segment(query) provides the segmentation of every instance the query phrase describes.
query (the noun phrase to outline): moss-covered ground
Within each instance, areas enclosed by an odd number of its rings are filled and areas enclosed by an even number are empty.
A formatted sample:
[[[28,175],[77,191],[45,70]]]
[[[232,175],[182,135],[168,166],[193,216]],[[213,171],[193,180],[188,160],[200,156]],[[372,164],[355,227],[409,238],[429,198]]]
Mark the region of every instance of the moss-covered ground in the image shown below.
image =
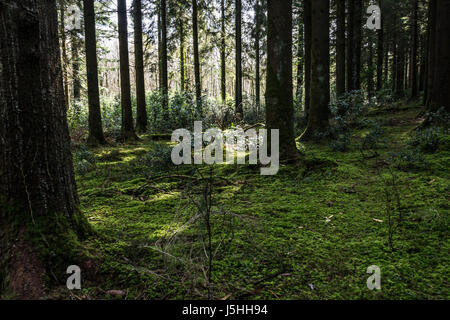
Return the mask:
[[[144,137],[142,142],[92,150],[97,158],[96,169],[77,177],[81,208],[96,232],[84,244],[95,253],[98,269],[96,276],[84,281],[82,292],[59,291],[61,295],[90,299],[112,298],[106,292],[111,289],[123,290],[125,299],[432,299],[450,299],[449,180],[448,166],[450,155],[447,145],[434,153],[424,155],[427,164],[424,168],[398,169],[388,155],[403,148],[417,124],[416,117],[420,110],[412,106],[404,106],[394,110],[373,113],[372,118],[381,120],[390,136],[386,145],[378,149],[379,157],[363,158],[358,146],[358,139],[364,136],[365,130],[356,131],[354,141],[347,152],[335,152],[325,143],[306,143],[303,161],[295,165],[282,165],[277,176],[261,176],[258,168],[242,165],[203,167],[199,169],[207,178],[214,169],[211,228],[212,240],[212,259],[211,282],[208,281],[208,244],[207,229],[196,216],[202,203],[202,181],[174,176],[192,174],[191,168],[178,168],[166,174],[173,177],[165,179],[148,179],[152,174],[143,162],[138,160],[155,146],[149,137]],[[367,267],[377,265],[381,271],[381,290],[369,290],[366,283],[368,276]]]

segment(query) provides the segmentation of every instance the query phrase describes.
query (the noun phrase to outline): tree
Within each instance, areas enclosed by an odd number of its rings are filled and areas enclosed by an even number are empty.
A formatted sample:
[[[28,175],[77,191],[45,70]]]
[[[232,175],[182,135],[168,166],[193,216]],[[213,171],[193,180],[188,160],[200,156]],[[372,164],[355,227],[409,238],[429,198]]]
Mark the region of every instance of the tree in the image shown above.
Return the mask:
[[[140,133],[145,133],[147,130],[148,120],[146,106],[145,80],[144,75],[143,45],[142,34],[143,34],[142,25],[142,0],[134,0],[133,4],[134,12],[134,30],[135,64],[136,90],[136,102],[137,106],[136,119],[136,130]]]
[[[338,97],[343,95],[345,92],[345,70],[345,48],[346,50],[345,41],[345,0],[339,0],[341,1],[336,1],[337,5],[337,20],[336,43],[336,93]]]
[[[7,292],[23,299],[39,299],[45,295],[45,282],[51,273],[59,279],[64,279],[67,266],[74,263],[82,265],[81,257],[74,253],[77,249],[77,238],[83,237],[89,230],[87,222],[79,210],[79,203],[75,181],[64,97],[63,84],[58,35],[56,2],[45,0],[5,0],[0,3],[0,66],[2,71],[0,77],[0,292]]]
[[[89,132],[88,143],[94,145],[106,143],[103,132],[100,105],[98,78],[98,69],[96,39],[95,21],[94,0],[84,0],[85,39],[86,59],[87,75],[88,93],[89,115]]]
[[[161,60],[160,64],[161,66],[160,70],[161,76],[161,88],[163,99],[163,109],[168,111],[168,89],[169,91],[168,84],[168,60],[167,37],[167,13],[166,0],[160,0],[160,17],[161,39]]]
[[[312,39],[312,35],[311,31],[312,27],[312,19],[311,15],[312,11],[312,0],[304,0],[304,30],[305,36],[304,34],[305,48],[305,104],[304,108],[306,121],[309,117],[310,105],[310,99],[311,91],[310,93],[311,85],[311,59]]]
[[[68,60],[67,49],[66,39],[65,14],[65,6],[66,4],[64,0],[59,1],[60,19],[60,35],[62,55],[62,63],[63,77],[64,91],[66,107],[68,110],[70,106],[69,90],[68,83],[67,64]]]
[[[200,71],[199,45],[198,40],[198,5],[197,0],[192,0],[192,5],[193,13],[192,17],[193,25],[193,37],[194,59],[194,66],[195,82],[196,104],[197,110],[201,112],[202,108],[201,98],[202,99]]]
[[[418,95],[418,69],[417,65],[418,43],[418,0],[413,0],[414,2],[413,10],[412,29],[412,41],[413,41],[411,53],[411,98],[416,98]]]
[[[353,71],[352,80],[352,90],[361,90],[361,60],[362,38],[362,0],[354,0],[353,36],[352,55],[352,73]]]
[[[260,45],[261,23],[261,9],[260,0],[256,0],[255,7],[255,70],[255,97],[256,111],[259,115],[260,107],[260,90],[261,86],[260,81]]]
[[[301,5],[298,0],[296,3],[298,7],[297,22],[298,35],[297,36],[297,70],[296,83],[297,81],[296,88],[296,96],[298,103],[302,104],[303,95],[302,97],[303,91],[303,83],[304,61],[304,29],[303,14],[303,10]]]
[[[442,107],[446,108],[446,112],[450,112],[450,90],[447,89],[450,82],[450,50],[448,42],[448,36],[450,33],[450,22],[448,18],[450,14],[450,0],[443,0],[439,1],[435,0],[431,0],[430,9],[432,18],[429,23],[433,23],[435,25],[431,29],[431,38],[430,55],[429,59],[433,62],[430,64],[429,71],[430,75],[429,80],[432,84],[429,84],[429,96],[427,106],[428,111],[436,111]]]
[[[236,71],[235,78],[236,76],[235,95],[235,111],[237,116],[242,118],[243,114],[242,97],[242,88],[243,90],[242,82],[242,5],[241,0],[235,0],[235,25],[236,31],[235,29],[236,56],[235,63],[236,67]]]
[[[118,0],[118,19],[120,66],[120,78],[121,94],[122,116],[122,139],[125,140],[131,139],[136,140],[138,139],[135,132],[134,128],[132,111],[131,100],[131,90],[130,83],[129,62],[128,41],[127,18],[126,0]]]
[[[312,49],[311,54],[312,58],[311,65],[311,102],[307,128],[301,138],[305,140],[313,138],[316,132],[324,132],[328,129],[330,112],[329,108],[330,94],[330,60],[329,51],[330,47],[329,40],[329,0],[314,0],[312,3]]]
[[[347,31],[348,29],[347,36],[347,76],[347,92],[350,92],[354,90],[354,82],[353,78],[354,74],[353,69],[354,46],[354,41],[355,7],[355,0],[347,0],[348,8],[348,14]]]
[[[292,69],[292,0],[276,1],[278,0],[268,0],[267,4],[268,12],[267,58],[266,101],[266,124],[268,129],[280,129],[280,155],[281,159],[292,159],[297,157],[297,152],[294,134],[294,121]]]
[[[80,30],[76,29],[74,25],[74,27],[70,33],[71,39],[71,50],[72,68],[73,90],[73,99],[74,105],[80,100],[81,94],[80,66],[80,57],[79,50],[81,43],[79,34]],[[78,7],[80,7],[78,1],[76,1],[75,4]]]
[[[225,0],[221,0],[221,44],[220,48],[221,62],[221,95],[222,103],[225,104],[226,102],[226,27],[225,4]]]
[[[384,51],[384,19],[382,15],[381,20],[381,29],[377,30],[377,77],[376,90],[379,91],[382,89],[383,85],[383,65],[385,52]],[[380,0],[380,7],[383,8],[383,2]]]

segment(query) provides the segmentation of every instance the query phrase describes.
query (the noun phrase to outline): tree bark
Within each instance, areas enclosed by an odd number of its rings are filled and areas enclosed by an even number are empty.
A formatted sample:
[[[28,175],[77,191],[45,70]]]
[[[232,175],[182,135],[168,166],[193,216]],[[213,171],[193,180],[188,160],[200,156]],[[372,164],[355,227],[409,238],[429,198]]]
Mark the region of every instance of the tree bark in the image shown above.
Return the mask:
[[[41,0],[6,0],[0,3],[0,106],[0,292],[6,291],[21,299],[38,299],[45,296],[45,280],[52,272],[60,281],[64,278],[68,264],[81,264],[80,257],[73,253],[78,248],[76,239],[88,233],[88,224],[78,209],[79,203],[73,168],[65,106],[58,34],[57,10],[55,1]]]
[[[195,83],[196,103],[197,111],[202,113],[202,90],[201,86],[200,63],[199,52],[198,29],[198,5],[197,0],[192,0],[193,14],[192,18],[193,20],[193,38],[194,60],[194,65]]]
[[[267,62],[266,115],[266,121],[267,129],[279,129],[280,137],[280,159],[291,159],[297,156],[297,151],[295,142],[294,129],[293,86],[292,77],[292,0],[276,1],[278,0],[268,0],[267,5],[268,9]]]
[[[166,110],[168,113],[168,99],[169,101],[168,92],[168,63],[167,40],[167,13],[166,0],[160,0],[161,37],[161,85],[163,105],[163,110]],[[165,115],[168,116],[168,114]]]
[[[85,39],[86,59],[88,93],[89,115],[89,132],[88,143],[92,145],[105,144],[106,142],[103,132],[100,105],[98,75],[98,70],[96,36],[95,23],[94,0],[84,0]]]
[[[346,56],[345,51],[346,48],[345,43],[345,0],[337,1],[337,20],[336,43],[336,93],[337,97],[342,96],[345,92],[345,82],[346,78],[345,73],[346,72],[345,65],[345,60]]]
[[[314,0],[312,3],[312,45],[311,102],[310,111],[307,128],[302,137],[305,141],[314,137],[315,133],[324,132],[328,129],[330,112],[329,108],[330,94],[330,57],[329,53],[330,49],[329,36],[329,0]]]
[[[134,128],[131,101],[131,88],[130,83],[129,62],[128,41],[127,18],[126,0],[118,0],[118,19],[120,66],[121,103],[122,105],[122,135],[121,139],[126,140],[138,140]]]
[[[361,60],[362,38],[362,0],[354,0],[354,13],[353,36],[353,45],[352,68],[353,74],[352,78],[353,82],[352,89],[355,90],[361,90]]]
[[[259,1],[261,0],[256,0],[255,9],[255,23],[256,27],[255,34],[255,63],[256,67],[255,74],[255,98],[256,112],[259,116],[260,108],[260,87],[261,89],[260,80],[260,45],[261,19],[260,14],[261,16],[261,7]]]
[[[297,50],[297,72],[296,97],[300,106],[303,101],[303,87],[304,57],[304,25],[302,13],[298,13],[298,27]]]
[[[143,44],[142,33],[143,35],[142,18],[142,0],[134,0],[133,6],[134,8],[134,36],[135,66],[136,88],[136,101],[137,105],[136,122],[136,128],[137,132],[141,133],[145,133],[147,131],[148,123],[148,119],[146,105],[145,80],[144,73]]]
[[[412,24],[413,22],[412,31],[412,39],[413,43],[411,53],[411,98],[416,98],[418,95],[418,70],[417,66],[418,42],[418,0],[414,0],[413,19]]]
[[[354,42],[354,27],[355,21],[354,23],[355,13],[355,0],[347,0],[348,6],[347,37],[347,58],[346,56],[347,62],[347,92],[350,92],[354,90],[353,83],[354,83],[353,78],[353,56],[354,46],[353,48]]]
[[[379,91],[383,88],[383,71],[384,53],[385,55],[384,48],[384,19],[382,15],[381,20],[381,29],[377,31],[377,77],[376,90]],[[383,2],[380,0],[380,7],[383,12]]]
[[[242,80],[242,5],[241,0],[235,0],[235,24],[236,32],[235,30],[236,56],[235,62],[236,66],[236,70],[235,99],[235,111],[238,118],[242,119],[243,115],[242,94],[243,87]]]
[[[225,22],[226,17],[225,16],[225,0],[221,0],[221,49],[220,47],[221,55],[221,93],[222,103],[225,104],[226,102],[226,32],[225,26],[226,20]]]
[[[67,67],[68,63],[67,48],[67,42],[66,44],[67,39],[66,35],[65,18],[65,1],[61,0],[59,3],[60,9],[60,34],[62,53],[62,60],[63,80],[64,92],[66,108],[69,109],[70,107],[69,89],[68,82],[68,78]]]
[[[304,108],[306,121],[308,120],[309,116],[311,101],[310,102],[311,96],[311,61],[312,39],[312,16],[311,18],[312,10],[312,0],[304,0],[304,25],[305,37],[304,35],[305,41],[305,104]]]

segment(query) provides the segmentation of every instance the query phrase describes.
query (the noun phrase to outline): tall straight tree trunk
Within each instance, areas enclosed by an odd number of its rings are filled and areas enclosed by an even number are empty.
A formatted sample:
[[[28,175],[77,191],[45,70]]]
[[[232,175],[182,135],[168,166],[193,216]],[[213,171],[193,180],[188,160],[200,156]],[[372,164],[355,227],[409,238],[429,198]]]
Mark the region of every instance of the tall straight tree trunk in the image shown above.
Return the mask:
[[[374,96],[375,87],[374,78],[374,67],[373,63],[374,57],[374,44],[372,40],[372,36],[369,35],[368,40],[368,47],[367,68],[367,86],[368,96],[369,98]]]
[[[347,92],[350,92],[354,90],[353,83],[354,85],[353,77],[354,73],[353,72],[353,64],[354,46],[353,48],[354,42],[354,27],[355,21],[354,23],[355,13],[355,0],[347,0],[348,7],[347,9],[348,13],[347,28],[347,58],[346,56],[347,62]]]
[[[260,0],[256,0],[255,9],[255,23],[256,27],[255,34],[255,63],[256,67],[255,76],[255,98],[256,112],[259,116],[260,106],[260,51],[260,37],[261,21],[260,23],[261,7],[259,1]]]
[[[79,202],[73,168],[65,106],[58,34],[58,23],[56,1],[40,0],[5,0],[0,5],[0,197],[0,294],[6,293],[20,299],[40,299],[46,296],[45,284],[52,274],[61,281],[65,276],[67,266],[71,264],[82,265],[82,257],[75,254],[77,237],[84,236],[88,230],[88,224],[79,210]]]
[[[126,0],[117,0],[118,6],[118,20],[119,42],[120,64],[120,76],[121,94],[122,116],[122,139],[125,140],[132,139],[136,140],[137,138],[134,128],[131,101],[131,88],[130,84],[129,61],[128,43],[127,16]]]
[[[419,39],[418,38],[418,0],[414,0],[413,18],[412,35],[412,41],[413,41],[411,53],[411,64],[410,62],[411,68],[411,98],[416,98],[418,95],[418,69],[417,65],[418,43]]]
[[[220,50],[221,56],[221,93],[222,103],[225,104],[226,102],[226,35],[225,22],[226,24],[225,17],[225,0],[221,0],[221,46]]]
[[[185,41],[184,26],[182,18],[181,20],[180,18],[179,25],[180,46],[179,50],[180,50],[179,54],[180,54],[180,87],[181,93],[185,91],[186,78],[185,65]]]
[[[312,16],[311,18],[312,10],[312,0],[304,0],[304,26],[305,34],[304,39],[305,37],[305,104],[304,108],[305,112],[305,119],[308,120],[309,116],[311,101],[310,102],[311,92],[311,61],[312,39]]]
[[[311,104],[307,128],[301,138],[305,140],[314,138],[315,133],[324,132],[328,129],[330,113],[329,107],[330,95],[330,58],[329,21],[329,0],[314,0],[312,3],[312,46]]]
[[[298,153],[296,147],[294,132],[293,84],[292,65],[292,0],[286,0],[282,1],[274,0],[268,0],[267,5],[268,10],[267,61],[266,114],[266,121],[267,129],[279,129],[280,137],[280,158],[286,160],[296,158]]]
[[[450,50],[448,40],[448,36],[450,33],[450,22],[449,18],[450,12],[450,0],[442,0],[440,1],[432,0],[435,10],[431,21],[435,26],[432,31],[432,38],[433,43],[431,54],[433,55],[433,59],[431,77],[431,83],[429,95],[429,101],[427,105],[427,110],[434,112],[443,107],[448,112],[450,112],[450,92],[449,88],[450,78]]]
[[[345,0],[337,1],[337,20],[336,43],[336,91],[337,97],[342,96],[345,92],[345,82],[346,78],[345,74],[346,70],[345,65],[345,57],[346,59],[345,50],[346,49],[345,42]]]
[[[235,76],[236,80],[235,89],[235,111],[238,118],[243,118],[242,93],[243,88],[242,77],[242,5],[241,0],[235,0],[235,29],[236,57],[235,61],[236,69]]]
[[[377,31],[377,77],[376,90],[379,91],[382,89],[383,85],[383,71],[384,49],[384,20],[382,16],[381,18],[381,29]],[[380,0],[380,7],[383,8],[383,2]]]
[[[71,48],[72,70],[72,78],[73,82],[72,83],[73,103],[76,104],[80,99],[81,95],[81,91],[80,70],[80,62],[79,51],[80,41],[78,33],[78,30],[74,29],[71,32]]]
[[[166,116],[168,116],[168,98],[169,100],[168,93],[168,66],[167,31],[167,11],[166,0],[160,0],[160,8],[161,30],[161,87],[163,99],[163,110],[166,110]]]
[[[69,109],[70,107],[69,89],[68,82],[67,63],[68,65],[67,45],[65,19],[65,1],[61,0],[59,3],[60,15],[60,34],[62,53],[62,61],[63,79],[63,83],[65,100],[66,108]]]
[[[146,106],[145,80],[144,71],[143,46],[143,41],[142,36],[143,32],[142,21],[142,0],[134,0],[133,4],[134,10],[134,36],[135,66],[136,88],[136,101],[137,105],[136,122],[136,128],[139,133],[144,133],[147,131],[148,121]]]
[[[105,144],[106,142],[103,132],[100,105],[99,91],[98,74],[97,49],[96,38],[95,19],[94,0],[83,0],[84,5],[85,35],[86,63],[87,71],[88,98],[89,110],[89,132],[88,143],[92,145]]]
[[[296,97],[299,104],[302,104],[303,96],[303,83],[304,61],[304,28],[303,17],[300,12],[297,19],[298,28],[297,49],[297,72]]]
[[[199,49],[198,32],[198,7],[197,0],[192,0],[193,14],[192,18],[193,20],[193,38],[194,60],[194,67],[195,81],[196,103],[197,111],[202,113],[202,101],[200,67]]]
[[[399,97],[403,97],[404,93],[405,85],[405,49],[403,41],[404,40],[400,38],[397,50],[397,57],[396,78],[396,95]]]
[[[353,82],[352,86],[353,90],[361,90],[361,60],[362,38],[362,0],[354,0],[354,5],[355,5],[354,9],[353,40],[353,49],[352,66],[353,76],[352,78]]]

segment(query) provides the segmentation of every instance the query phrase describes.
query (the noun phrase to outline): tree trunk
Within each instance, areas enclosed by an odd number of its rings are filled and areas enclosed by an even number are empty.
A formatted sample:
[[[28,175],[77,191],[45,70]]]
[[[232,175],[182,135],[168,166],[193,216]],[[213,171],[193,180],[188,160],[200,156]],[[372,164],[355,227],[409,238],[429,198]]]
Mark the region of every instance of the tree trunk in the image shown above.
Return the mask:
[[[192,0],[193,14],[192,18],[193,20],[193,38],[194,60],[194,65],[195,83],[196,103],[197,111],[202,113],[202,101],[200,67],[199,49],[198,32],[198,7],[197,0]]]
[[[374,57],[374,42],[371,35],[369,35],[368,40],[368,47],[367,68],[367,87],[368,97],[370,98],[374,96],[375,87],[374,78],[374,67],[373,63]]]
[[[185,41],[184,26],[182,18],[181,20],[180,18],[179,25],[180,46],[179,50],[180,50],[179,54],[180,54],[180,87],[181,93],[185,91],[186,78],[185,63]]]
[[[279,129],[280,137],[280,159],[291,159],[297,156],[297,152],[294,133],[294,121],[292,67],[292,0],[276,1],[278,0],[268,0],[267,4],[268,10],[267,63],[266,114],[266,121],[267,129]]]
[[[241,0],[236,0],[235,5],[235,25],[236,29],[235,33],[236,51],[236,57],[235,61],[236,67],[236,72],[235,78],[236,76],[235,103],[235,108],[236,116],[241,119],[243,118],[242,93],[243,88],[242,79],[242,5]]]
[[[65,101],[66,108],[69,109],[70,107],[69,89],[68,84],[68,79],[67,68],[68,62],[67,49],[66,38],[65,15],[65,1],[61,0],[59,5],[60,7],[60,34],[62,53],[62,62],[63,78],[63,82]]]
[[[144,133],[147,131],[148,121],[146,106],[145,80],[144,73],[143,44],[142,36],[143,32],[142,27],[142,0],[134,0],[133,6],[134,8],[134,36],[135,66],[136,88],[136,101],[137,105],[136,122],[136,128],[139,133]]]
[[[354,83],[353,78],[353,58],[354,46],[353,48],[354,42],[354,27],[355,21],[354,23],[355,13],[355,0],[347,0],[348,6],[347,38],[347,92],[350,92],[354,90],[353,83]]]
[[[379,91],[383,88],[383,74],[384,50],[384,19],[382,16],[381,25],[381,29],[377,31],[377,75],[376,90]],[[380,7],[382,11],[383,9],[383,3],[384,2],[380,1]]]
[[[448,36],[450,33],[450,22],[449,18],[450,12],[450,0],[444,0],[438,1],[432,0],[435,4],[435,18],[431,20],[435,25],[432,38],[434,50],[432,52],[434,57],[432,77],[432,83],[430,93],[429,102],[427,106],[427,110],[434,112],[443,107],[444,107],[447,112],[450,112],[450,92],[449,88],[450,78],[450,47],[448,41]]]
[[[225,0],[221,0],[221,49],[220,47],[221,55],[221,93],[222,103],[225,104],[226,102],[226,35],[225,22],[226,24],[225,17]]]
[[[66,115],[58,35],[58,23],[56,2],[45,0],[5,0],[0,5],[0,107],[0,290],[21,299],[37,299],[45,297],[45,281],[53,273],[59,281],[64,280],[67,266],[71,264],[81,264],[82,257],[74,253],[79,245],[76,239],[88,233],[88,224],[78,209],[79,203],[75,181]]]
[[[311,101],[310,102],[311,92],[311,61],[312,39],[312,19],[311,15],[312,13],[312,0],[304,0],[304,23],[305,37],[304,35],[305,41],[305,104],[304,108],[305,112],[305,119],[308,120],[309,116]]]
[[[98,70],[95,21],[94,0],[84,0],[85,39],[86,57],[87,77],[88,93],[89,115],[89,132],[88,143],[92,145],[105,144],[106,142],[103,132],[100,105],[98,77]]]
[[[329,0],[314,0],[312,3],[312,47],[311,102],[308,126],[301,138],[305,140],[313,138],[316,133],[324,132],[328,129],[330,112],[329,108],[330,94],[330,53],[329,26]]]
[[[255,63],[256,67],[255,76],[255,98],[256,112],[259,116],[260,106],[260,43],[261,21],[260,23],[261,17],[261,7],[259,1],[261,0],[256,0],[255,9],[255,23],[256,27],[255,34]]]
[[[353,36],[353,47],[352,68],[353,74],[352,78],[353,82],[352,89],[355,90],[361,90],[361,59],[362,37],[362,0],[354,0],[354,13]]]
[[[297,50],[297,72],[296,97],[300,106],[303,101],[303,83],[304,61],[304,29],[303,18],[301,13],[299,13],[298,18],[298,27]]]
[[[337,20],[336,43],[336,93],[337,97],[342,96],[345,92],[345,82],[346,78],[345,73],[345,48],[346,50],[345,41],[345,0],[337,1]]]
[[[166,0],[160,0],[160,7],[161,29],[161,86],[163,99],[163,110],[166,110],[166,116],[168,116],[168,98],[169,100],[168,93],[168,63],[167,40],[167,13]]]
[[[134,140],[138,139],[134,130],[131,100],[131,90],[130,83],[129,62],[128,41],[127,18],[126,0],[118,0],[118,20],[119,42],[120,64],[120,77],[121,93],[122,115],[122,135],[121,139],[126,140],[130,139]]]
[[[416,98],[418,95],[418,73],[417,62],[418,40],[418,0],[414,0],[413,19],[412,24],[413,22],[412,30],[413,34],[412,35],[412,40],[413,42],[411,56],[411,98]]]

